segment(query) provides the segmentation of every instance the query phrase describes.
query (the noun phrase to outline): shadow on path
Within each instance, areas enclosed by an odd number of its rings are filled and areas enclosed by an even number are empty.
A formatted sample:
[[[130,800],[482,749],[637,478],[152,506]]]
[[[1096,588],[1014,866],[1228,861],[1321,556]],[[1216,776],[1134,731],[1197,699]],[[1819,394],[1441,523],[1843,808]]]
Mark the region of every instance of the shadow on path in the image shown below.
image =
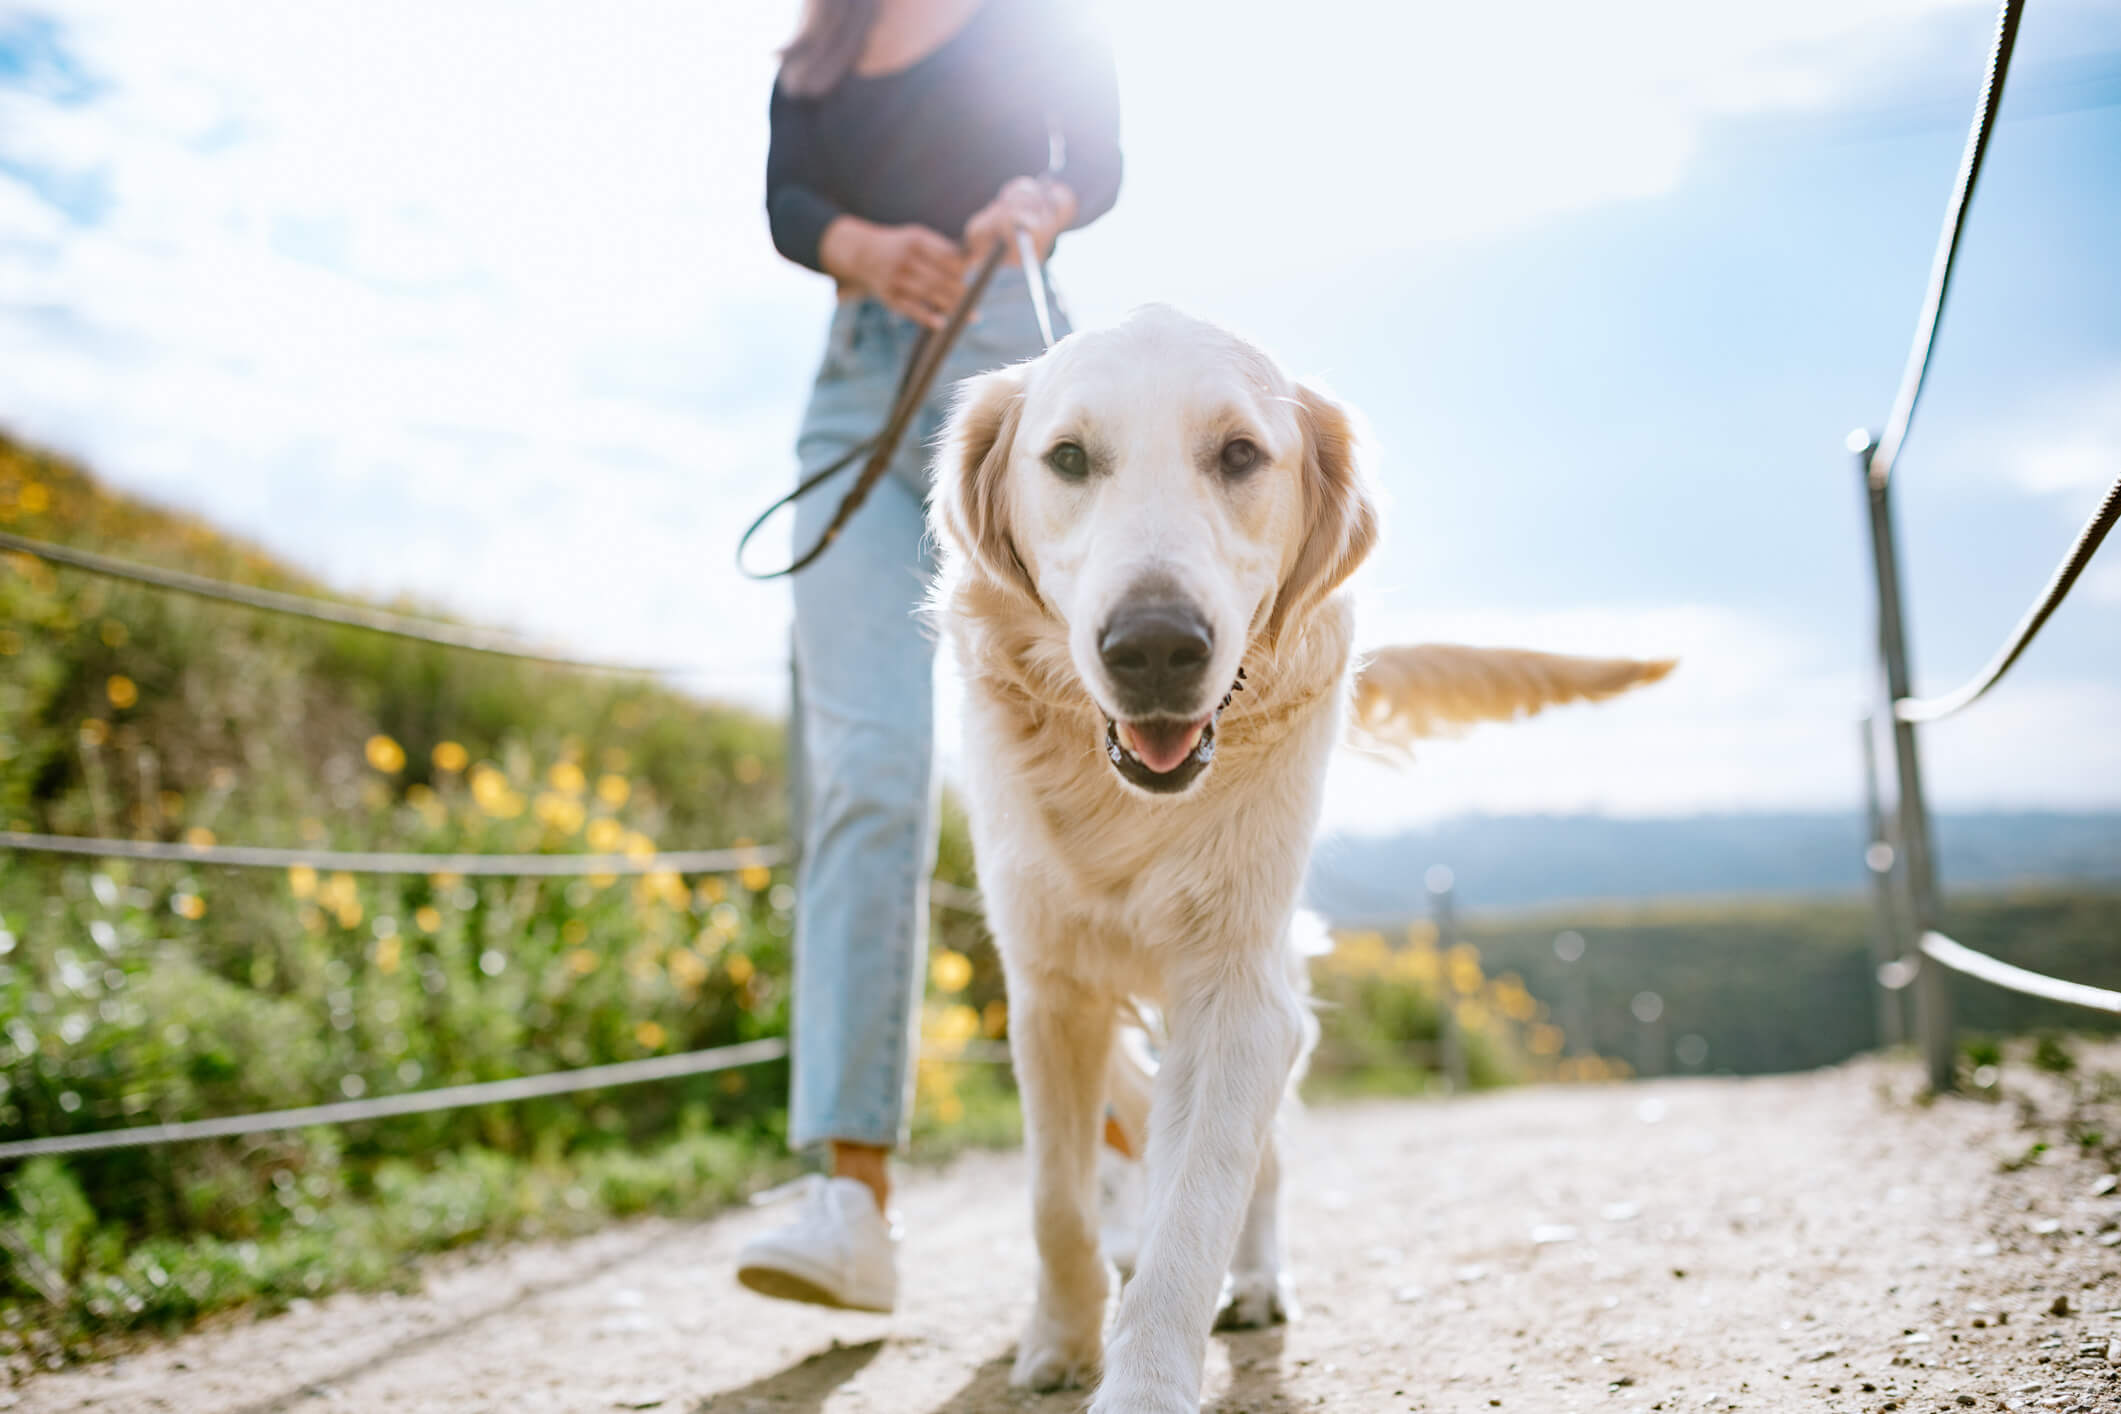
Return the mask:
[[[838,1345],[806,1356],[793,1365],[744,1386],[707,1396],[695,1409],[695,1414],[815,1414],[833,1392],[860,1372],[880,1353],[886,1343],[880,1338],[853,1345]]]
[[[1047,1407],[1058,1409],[1079,1409],[1085,1397],[1081,1390],[1064,1391],[1048,1396],[1010,1388],[1008,1381],[1014,1358],[1014,1346],[979,1366],[970,1381],[927,1414],[991,1414],[995,1411]]]
[[[525,1283],[511,1295],[491,1305],[455,1319],[446,1320],[327,1373],[307,1379],[294,1388],[256,1402],[229,1409],[225,1414],[278,1414],[320,1398],[332,1397],[338,1387],[461,1335],[493,1317],[512,1312],[544,1295],[573,1288],[669,1244],[669,1233],[659,1231],[636,1242],[618,1247],[562,1275]]]
[[[1287,1392],[1283,1383],[1282,1361],[1287,1327],[1276,1326],[1261,1330],[1229,1333],[1218,1337],[1225,1344],[1232,1368],[1231,1387],[1222,1400],[1204,1410],[1204,1414],[1293,1414],[1301,1407]]]

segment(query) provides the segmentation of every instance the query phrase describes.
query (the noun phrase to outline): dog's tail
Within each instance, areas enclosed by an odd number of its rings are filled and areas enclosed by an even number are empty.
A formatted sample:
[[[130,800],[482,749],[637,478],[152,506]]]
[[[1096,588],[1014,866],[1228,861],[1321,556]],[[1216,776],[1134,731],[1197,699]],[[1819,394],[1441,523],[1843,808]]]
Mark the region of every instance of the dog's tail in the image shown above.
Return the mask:
[[[1406,752],[1417,739],[1448,734],[1482,721],[1503,721],[1534,715],[1549,706],[1579,701],[1599,701],[1664,678],[1676,665],[1676,659],[1645,660],[1580,657],[1533,651],[1436,643],[1386,647],[1370,653],[1359,669],[1354,688],[1352,725],[1358,744]]]

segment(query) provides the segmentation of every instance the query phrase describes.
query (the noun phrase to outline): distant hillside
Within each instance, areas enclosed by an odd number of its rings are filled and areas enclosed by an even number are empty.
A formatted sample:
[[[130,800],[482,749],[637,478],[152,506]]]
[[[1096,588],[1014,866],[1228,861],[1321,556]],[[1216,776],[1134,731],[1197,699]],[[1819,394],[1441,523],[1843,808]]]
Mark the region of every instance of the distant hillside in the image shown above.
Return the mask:
[[[1585,816],[1467,817],[1384,838],[1338,837],[1323,841],[1314,857],[1308,894],[1311,906],[1335,920],[1389,919],[1427,913],[1424,872],[1437,863],[1452,869],[1462,910],[1514,909],[1567,902],[1694,896],[1832,894],[1862,890],[1863,821],[1852,813],[1725,815],[1641,820]],[[2121,881],[2121,813],[1981,813],[1940,815],[1936,823],[1942,873],[1949,889],[2025,883]]]

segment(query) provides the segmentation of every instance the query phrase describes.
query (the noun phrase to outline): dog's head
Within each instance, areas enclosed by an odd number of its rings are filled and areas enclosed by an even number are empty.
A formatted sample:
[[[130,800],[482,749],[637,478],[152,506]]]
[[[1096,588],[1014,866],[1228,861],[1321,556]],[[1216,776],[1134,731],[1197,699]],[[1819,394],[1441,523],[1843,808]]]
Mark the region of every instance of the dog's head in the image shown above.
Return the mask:
[[[1376,538],[1376,512],[1356,466],[1350,421],[1339,405],[1287,378],[1262,352],[1226,331],[1165,308],[1151,306],[1113,329],[1071,336],[1041,358],[966,382],[945,434],[936,490],[936,518],[966,574],[980,576],[1064,634],[1075,675],[1103,716],[1103,751],[1123,781],[1144,792],[1169,796],[1193,788],[1213,764],[1216,719],[1238,684],[1247,655],[1296,631],[1364,559]]]

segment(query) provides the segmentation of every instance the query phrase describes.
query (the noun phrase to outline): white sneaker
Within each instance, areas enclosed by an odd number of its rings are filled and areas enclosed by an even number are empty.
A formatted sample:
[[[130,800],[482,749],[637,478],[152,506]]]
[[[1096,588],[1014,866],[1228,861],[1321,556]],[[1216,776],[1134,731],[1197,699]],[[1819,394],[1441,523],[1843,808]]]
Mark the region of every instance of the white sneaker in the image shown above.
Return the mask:
[[[1146,1170],[1141,1160],[1128,1158],[1106,1145],[1100,1145],[1097,1166],[1101,1250],[1117,1269],[1123,1282],[1131,1276],[1138,1259],[1143,1211],[1146,1200]]]
[[[886,1313],[894,1309],[897,1291],[896,1255],[901,1232],[879,1212],[872,1191],[858,1180],[811,1175],[788,1187],[802,1193],[803,1205],[794,1222],[749,1241],[739,1254],[737,1278],[745,1286],[768,1297]],[[769,1201],[785,1189],[761,1195]]]

